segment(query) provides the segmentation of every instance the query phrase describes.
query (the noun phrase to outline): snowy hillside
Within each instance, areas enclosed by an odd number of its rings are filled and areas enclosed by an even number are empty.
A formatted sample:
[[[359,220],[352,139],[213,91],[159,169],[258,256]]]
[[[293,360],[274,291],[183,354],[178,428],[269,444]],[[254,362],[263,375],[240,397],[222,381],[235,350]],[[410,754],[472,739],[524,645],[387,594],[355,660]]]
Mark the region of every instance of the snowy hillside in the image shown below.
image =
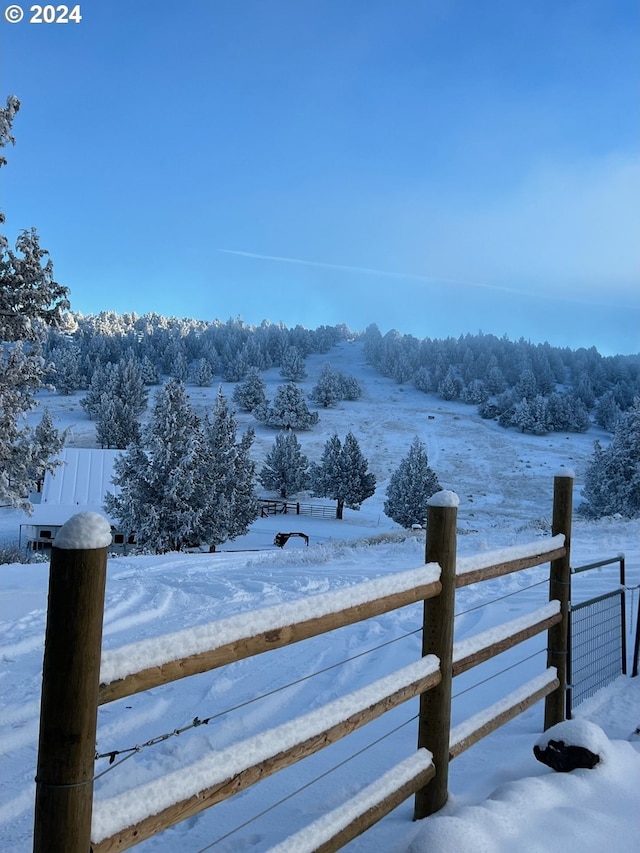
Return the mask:
[[[436,398],[379,376],[364,361],[360,344],[343,343],[325,355],[307,358],[308,378],[299,385],[308,393],[325,363],[357,378],[365,393],[360,400],[320,410],[319,425],[298,435],[303,452],[315,462],[330,434],[353,432],[377,479],[377,492],[356,512],[346,509],[343,522],[291,516],[256,520],[248,535],[224,545],[214,554],[120,557],[109,562],[103,645],[109,649],[263,607],[287,603],[420,566],[424,560],[424,533],[407,535],[383,513],[386,484],[417,434],[423,442],[442,486],[460,495],[458,551],[462,556],[528,542],[550,535],[553,477],[564,465],[576,472],[576,505],[595,437],[609,441],[601,429],[582,434],[521,435],[480,418],[473,407]],[[352,852],[427,853],[542,851],[630,852],[638,847],[637,795],[640,784],[640,757],[630,735],[639,723],[640,679],[622,678],[578,708],[576,716],[601,725],[609,739],[605,759],[597,769],[557,775],[536,761],[531,750],[542,730],[541,702],[457,758],[450,767],[450,802],[439,816],[414,825],[410,800],[345,849]],[[339,631],[109,704],[99,712],[98,752],[124,751],[111,766],[106,757],[97,761],[96,799],[102,801],[315,708],[419,658],[421,607],[417,604]],[[417,703],[412,700],[322,752],[138,846],[141,853],[265,851],[333,807],[346,802],[389,767],[415,752]],[[1,694],[0,704],[0,837],[5,853],[29,850],[32,825],[42,646],[46,614],[47,564],[0,566]],[[458,591],[456,640],[532,611],[547,600],[546,566]],[[543,634],[456,680],[453,724],[457,724],[544,670],[546,641]],[[628,586],[640,581],[640,523],[616,519],[589,522],[575,518],[572,545],[573,566],[625,552]],[[70,426],[70,446],[95,447],[95,429],[79,404],[80,394],[66,397],[42,393],[58,426]],[[582,574],[574,580],[577,601],[617,587],[616,566]],[[259,464],[273,444],[276,432],[257,424],[251,415],[238,413],[238,422],[257,431],[253,454]],[[23,515],[2,509],[0,534],[6,542],[16,538]],[[192,402],[203,411],[212,404],[218,385],[187,388]],[[133,753],[127,750],[189,725],[196,717],[212,721]],[[303,531],[311,540],[291,539],[282,550],[272,545],[275,532]],[[283,382],[275,368],[265,374],[269,398]],[[629,599],[629,622],[634,630],[638,591]],[[222,389],[230,401],[234,385],[223,382]],[[497,677],[474,689],[468,689],[491,674]]]

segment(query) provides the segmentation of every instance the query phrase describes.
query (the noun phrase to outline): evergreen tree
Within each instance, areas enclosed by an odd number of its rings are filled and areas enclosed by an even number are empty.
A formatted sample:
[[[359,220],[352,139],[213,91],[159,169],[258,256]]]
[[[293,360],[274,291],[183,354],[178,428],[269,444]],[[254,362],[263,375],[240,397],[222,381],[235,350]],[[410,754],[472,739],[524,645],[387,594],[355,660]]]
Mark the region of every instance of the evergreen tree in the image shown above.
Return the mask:
[[[347,432],[342,453],[343,459],[342,463],[344,476],[344,486],[343,491],[345,504],[352,509],[359,510],[362,502],[374,494],[376,481],[375,476],[368,471],[368,463],[361,451],[358,443],[353,433]]]
[[[222,373],[226,382],[239,382],[245,378],[249,369],[249,363],[246,348],[236,349],[228,345],[223,352],[222,363]]]
[[[140,368],[141,366],[141,374],[145,385],[157,385],[160,381],[160,377],[157,368],[148,355],[144,355],[141,361]]]
[[[267,401],[265,392],[266,386],[257,367],[251,367],[248,371],[245,379],[236,385],[233,392],[233,401],[239,405],[243,410],[251,412],[258,407],[264,405]]]
[[[464,388],[462,392],[462,398],[465,403],[479,405],[483,404],[488,399],[489,394],[483,381],[479,379],[472,379]]]
[[[259,481],[266,489],[278,491],[281,498],[286,499],[290,495],[307,488],[309,459],[301,452],[300,446],[294,431],[277,435],[271,451],[267,454],[265,463],[258,476]]]
[[[413,380],[414,384],[417,389],[426,393],[432,392],[436,390],[436,384],[430,370],[423,366],[416,371]]]
[[[236,439],[237,427],[235,413],[229,409],[223,393],[219,390],[212,416],[204,420],[201,471],[199,479],[199,501],[203,508],[201,534],[202,540],[213,546],[246,533],[249,526],[257,516],[258,510],[254,487],[255,473],[255,464],[249,456],[254,437],[253,430],[248,429],[238,443]]]
[[[23,446],[24,457],[28,462],[28,480],[35,485],[39,491],[45,476],[45,472],[54,468],[57,463],[53,459],[62,449],[66,439],[67,431],[60,433],[54,426],[50,411],[45,407],[41,418],[34,431],[32,440],[27,441]]]
[[[358,399],[362,394],[362,390],[355,377],[346,375],[339,371],[334,370],[330,364],[325,364],[321,371],[316,384],[310,394],[310,400],[326,408],[335,405],[338,401],[343,399],[353,401]]]
[[[362,389],[355,377],[338,372],[342,398],[349,401],[354,401],[358,399],[362,396]]]
[[[248,531],[249,527],[258,516],[259,512],[257,498],[255,490],[255,463],[251,458],[250,453],[255,436],[254,431],[250,428],[245,431],[237,445],[234,463],[233,510],[232,521],[226,533],[225,538],[218,541],[232,540],[241,535],[245,535]]]
[[[375,476],[368,471],[368,462],[361,452],[357,441],[351,432],[348,432],[343,445],[337,435],[332,436],[325,444],[320,463],[311,466],[310,479],[314,496],[325,497],[337,501],[336,519],[342,519],[344,506],[358,511],[362,502],[375,493]]]
[[[147,407],[148,393],[146,389],[142,365],[135,356],[131,355],[118,361],[116,376],[115,394],[125,402],[135,416],[142,414]]]
[[[426,514],[427,501],[440,487],[437,476],[428,463],[428,458],[424,445],[416,435],[407,455],[392,475],[387,489],[384,510],[385,514],[404,527],[409,528],[414,524],[421,524]]]
[[[515,389],[517,396],[522,399],[530,400],[534,399],[538,392],[536,379],[531,368],[526,368],[521,373]]]
[[[99,406],[96,413],[96,439],[102,448],[111,448],[124,449],[130,444],[139,440],[140,434],[140,429],[135,411],[128,401],[119,395],[114,395],[105,393],[101,397]]]
[[[586,432],[589,427],[590,420],[587,408],[581,398],[574,394],[562,394],[558,392],[554,392],[546,399],[547,422],[550,429],[556,431]]]
[[[120,495],[106,497],[105,507],[117,518],[125,531],[134,535],[141,548],[159,553],[205,543],[213,546],[244,533],[257,515],[257,504],[253,487],[255,467],[249,456],[254,434],[249,430],[237,443],[235,418],[220,392],[212,417],[201,421],[191,409],[183,384],[171,379],[157,394],[149,423],[143,428],[141,440],[134,442],[116,462],[114,482],[121,487]]]
[[[116,366],[110,363],[103,364],[99,361],[92,375],[86,395],[80,400],[80,404],[85,410],[88,416],[91,420],[95,420],[101,407],[101,400],[103,395],[114,396],[117,379],[116,379]]]
[[[618,513],[626,517],[633,518],[640,516],[640,403],[636,402],[634,408],[620,415],[616,423],[613,438],[610,445],[603,449],[599,441],[595,441],[593,458],[586,471],[583,495],[585,502],[581,507],[581,511],[590,518],[597,518]]]
[[[306,430],[317,424],[319,417],[317,412],[310,412],[306,404],[301,390],[293,382],[279,387],[272,406],[264,404],[255,408],[253,413],[257,420],[268,426],[279,428]]]
[[[342,398],[342,389],[339,374],[332,368],[330,364],[325,364],[321,371],[316,384],[313,388],[310,395],[310,399],[314,402],[326,408],[334,405]]]
[[[143,366],[134,355],[121,359],[116,363],[98,364],[92,376],[86,396],[79,402],[93,421],[101,414],[103,421],[108,419],[105,409],[104,396],[119,400],[119,404],[113,403],[123,412],[125,405],[128,410],[127,419],[136,418],[146,409],[148,393],[145,384]],[[127,444],[114,444],[115,447],[123,447]],[[123,419],[126,415],[120,415],[119,420]]]
[[[619,406],[612,391],[608,391],[600,397],[595,408],[595,420],[598,425],[609,431],[613,431],[616,423],[621,411]]]
[[[438,394],[446,400],[452,400],[456,399],[460,396],[461,388],[461,383],[452,367],[450,367],[438,386]]]
[[[288,346],[284,352],[282,359],[280,373],[282,377],[290,382],[295,382],[300,381],[306,378],[307,374],[304,364],[304,358],[299,349],[295,346]]]
[[[64,326],[64,312],[69,308],[68,289],[54,280],[52,263],[47,251],[41,248],[36,229],[21,231],[12,250],[6,237],[0,234],[0,504],[18,506],[29,512],[33,509],[27,498],[43,468],[51,469],[54,464],[42,459],[43,450],[36,442],[33,431],[25,422],[25,414],[35,406],[34,395],[43,385],[45,368],[42,352],[47,327],[56,328]],[[20,107],[20,101],[10,95],[4,108],[0,108],[0,148],[14,142],[11,132],[13,120]],[[6,165],[6,158],[0,155],[0,167]],[[4,222],[4,215],[0,214],[0,222]]]
[[[69,395],[81,387],[81,380],[78,351],[75,347],[58,345],[49,350],[47,357],[48,364],[47,368],[49,379],[59,394]]]
[[[104,507],[120,521],[120,525],[127,533],[135,535],[138,545],[144,550],[160,553],[184,549],[187,545],[199,542],[203,510],[196,498],[201,467],[202,435],[197,418],[193,412],[182,384],[171,379],[157,394],[149,422],[143,431],[142,440],[132,444],[126,453],[116,460],[114,483],[120,487],[119,495],[106,495]]]
[[[209,362],[206,358],[200,358],[196,364],[194,374],[195,383],[200,387],[207,387],[211,385],[213,380],[213,371]]]
[[[186,382],[189,371],[187,359],[183,349],[179,349],[175,355],[169,366],[168,373],[175,380],[181,382]]]

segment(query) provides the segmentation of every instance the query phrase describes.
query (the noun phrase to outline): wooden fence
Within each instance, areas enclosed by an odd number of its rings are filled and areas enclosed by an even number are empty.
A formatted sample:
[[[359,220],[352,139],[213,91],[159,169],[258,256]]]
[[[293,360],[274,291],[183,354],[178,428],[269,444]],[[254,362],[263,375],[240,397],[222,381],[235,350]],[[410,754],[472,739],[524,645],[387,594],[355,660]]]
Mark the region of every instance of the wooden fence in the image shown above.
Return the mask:
[[[312,598],[305,601],[306,619],[294,622],[282,617],[281,608],[274,608],[274,619],[250,636],[233,633],[233,619],[226,620],[224,641],[184,658],[149,666],[120,679],[99,684],[102,621],[107,549],[68,551],[53,546],[44,662],[33,853],[108,853],[125,850],[315,752],[411,698],[420,696],[417,752],[379,780],[375,780],[350,802],[347,816],[334,822],[338,828],[314,831],[311,847],[291,837],[278,850],[336,851],[415,793],[414,818],[423,818],[439,810],[446,803],[449,761],[545,696],[545,728],[563,720],[565,705],[572,477],[559,475],[555,479],[552,538],[515,551],[515,556],[456,561],[456,504],[451,493],[438,493],[428,505],[425,566],[402,574],[397,586],[381,595],[373,581],[350,587],[347,600],[341,591],[324,595],[316,614]],[[137,792],[123,794],[129,817],[116,833],[91,839],[96,722],[98,705],[343,627],[419,601],[424,601],[422,659],[306,716],[302,733],[296,719],[279,727],[275,745],[260,753],[237,744],[252,758],[233,762],[233,746],[225,751],[226,762],[213,762],[209,784],[149,815],[144,800],[131,810]],[[550,562],[550,603],[529,615],[458,644],[452,643],[455,589],[545,563]],[[545,630],[549,635],[546,671],[487,710],[451,731],[452,680],[455,676]],[[332,594],[339,607],[326,606]]]
[[[335,505],[302,503],[298,502],[290,502],[285,500],[260,498],[258,501],[258,507],[262,518],[283,514],[288,515],[302,515],[317,518],[337,518],[337,506]]]

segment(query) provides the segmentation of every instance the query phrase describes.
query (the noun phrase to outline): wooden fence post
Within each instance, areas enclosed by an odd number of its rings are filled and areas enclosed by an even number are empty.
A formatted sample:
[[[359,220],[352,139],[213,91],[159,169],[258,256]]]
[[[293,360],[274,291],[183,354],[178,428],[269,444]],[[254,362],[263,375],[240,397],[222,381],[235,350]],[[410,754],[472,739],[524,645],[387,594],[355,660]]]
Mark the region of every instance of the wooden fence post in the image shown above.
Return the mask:
[[[556,668],[560,684],[559,688],[545,698],[544,731],[565,720],[569,645],[569,632],[568,628],[571,587],[570,555],[573,487],[573,472],[557,475],[554,479],[554,495],[553,504],[552,535],[564,534],[566,555],[550,563],[549,600],[560,600],[562,620],[550,629],[548,635],[547,666]]]
[[[439,685],[420,696],[418,747],[424,747],[432,753],[435,772],[433,779],[415,794],[414,819],[421,819],[439,810],[447,802],[451,715],[453,632],[453,621],[455,601],[456,549],[456,532],[458,497],[454,492],[440,491],[428,501],[425,562],[436,562],[440,565],[442,590],[440,595],[424,602],[422,655],[435,654],[440,660],[441,681]]]
[[[107,556],[107,547],[111,540],[110,525],[104,517],[95,513],[79,513],[63,525],[56,538],[51,553],[47,622],[45,640],[36,787],[33,853],[89,853],[93,796],[93,783],[99,679]]]

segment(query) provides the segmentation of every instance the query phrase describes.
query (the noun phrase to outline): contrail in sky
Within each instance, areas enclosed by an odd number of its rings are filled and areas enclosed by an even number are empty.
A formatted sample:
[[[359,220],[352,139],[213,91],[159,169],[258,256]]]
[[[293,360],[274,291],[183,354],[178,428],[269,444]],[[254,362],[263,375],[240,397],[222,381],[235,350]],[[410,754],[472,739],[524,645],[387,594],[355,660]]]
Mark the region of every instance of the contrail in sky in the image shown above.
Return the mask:
[[[496,290],[522,295],[521,291],[506,287],[478,282],[429,276],[420,274],[389,271],[363,267],[344,265],[286,257],[262,254],[244,251],[216,248],[215,251],[228,254],[263,260],[323,268],[356,273],[362,273],[384,277],[409,279],[433,283],[451,284]]]
[[[448,284],[497,291],[537,299],[544,299],[556,302],[560,301],[613,308],[623,308],[627,310],[630,306],[618,305],[611,302],[572,297],[558,292],[533,292],[529,290],[519,290],[515,288],[481,282],[438,277],[412,273],[399,272],[294,258],[221,248],[213,248],[218,252],[232,255],[283,263],[322,268],[355,273],[362,273],[382,277],[413,280],[431,283]]]

